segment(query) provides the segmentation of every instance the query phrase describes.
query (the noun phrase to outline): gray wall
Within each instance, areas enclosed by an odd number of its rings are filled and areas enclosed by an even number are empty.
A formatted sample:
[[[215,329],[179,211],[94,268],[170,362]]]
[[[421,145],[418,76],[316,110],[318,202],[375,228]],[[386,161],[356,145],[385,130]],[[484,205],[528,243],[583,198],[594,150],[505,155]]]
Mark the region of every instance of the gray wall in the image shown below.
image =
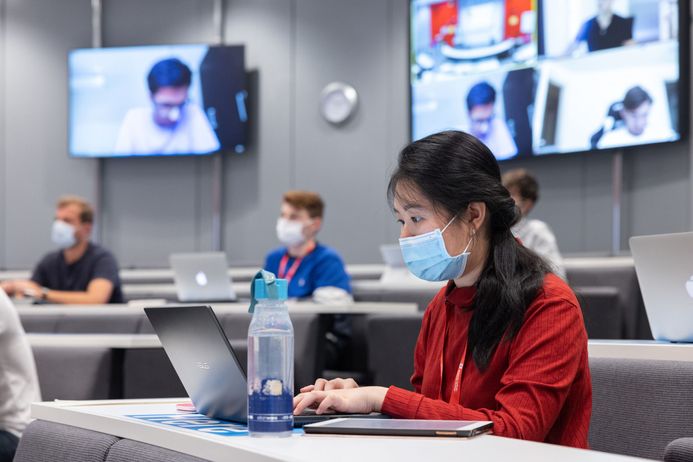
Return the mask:
[[[274,225],[282,191],[294,187],[320,190],[328,205],[322,240],[338,248],[349,263],[379,262],[378,244],[395,241],[397,228],[384,200],[385,181],[394,164],[397,151],[408,139],[407,0],[227,0],[224,21],[226,43],[245,43],[250,90],[251,147],[244,156],[226,155],[223,159],[223,242],[232,264],[259,264],[268,248],[275,246]],[[69,191],[96,199],[98,162],[66,157],[66,53],[71,48],[91,46],[90,0],[0,0],[0,227],[0,267],[31,267],[40,254],[51,248],[48,237],[55,197]],[[169,158],[165,159],[111,159],[102,161],[103,242],[116,253],[122,266],[166,266],[169,252],[210,249],[211,243],[212,158]],[[503,168],[524,166],[536,172],[544,190],[534,215],[551,223],[565,252],[607,252],[611,241],[611,153],[544,158],[506,163]],[[623,238],[636,234],[690,230],[693,217],[691,153],[689,142],[671,146],[638,149],[625,154]],[[211,42],[214,38],[211,0],[104,0],[103,44],[109,46],[144,44]],[[362,103],[355,118],[338,130],[320,119],[317,108],[320,90],[333,79],[352,83],[360,93]]]

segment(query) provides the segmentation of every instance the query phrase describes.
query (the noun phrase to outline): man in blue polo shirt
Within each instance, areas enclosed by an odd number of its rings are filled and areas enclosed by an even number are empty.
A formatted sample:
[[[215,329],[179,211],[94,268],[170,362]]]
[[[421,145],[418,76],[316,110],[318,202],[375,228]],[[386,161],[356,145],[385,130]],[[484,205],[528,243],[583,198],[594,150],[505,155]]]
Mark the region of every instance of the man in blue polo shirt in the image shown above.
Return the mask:
[[[352,302],[350,278],[345,269],[343,261],[336,251],[317,242],[316,237],[321,228],[324,211],[324,203],[317,193],[305,191],[290,191],[284,194],[276,229],[278,239],[282,246],[270,252],[266,258],[264,268],[280,277],[288,280],[288,297],[293,298],[311,298],[317,302]],[[327,368],[336,368],[350,341],[351,335],[351,319],[345,315],[334,315],[332,327],[327,334]]]

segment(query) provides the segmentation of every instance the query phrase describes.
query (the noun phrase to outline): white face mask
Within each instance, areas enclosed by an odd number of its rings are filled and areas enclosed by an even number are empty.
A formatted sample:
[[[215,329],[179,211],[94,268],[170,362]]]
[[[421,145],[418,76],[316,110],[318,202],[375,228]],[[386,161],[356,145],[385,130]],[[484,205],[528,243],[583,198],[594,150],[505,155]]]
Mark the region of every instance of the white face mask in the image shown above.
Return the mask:
[[[51,239],[53,243],[62,249],[73,247],[76,243],[75,231],[76,231],[75,227],[61,220],[55,220],[53,223],[51,233]]]
[[[303,233],[304,223],[298,221],[290,220],[283,218],[279,218],[276,225],[277,239],[284,245],[290,247],[297,246],[305,243],[306,239]]]

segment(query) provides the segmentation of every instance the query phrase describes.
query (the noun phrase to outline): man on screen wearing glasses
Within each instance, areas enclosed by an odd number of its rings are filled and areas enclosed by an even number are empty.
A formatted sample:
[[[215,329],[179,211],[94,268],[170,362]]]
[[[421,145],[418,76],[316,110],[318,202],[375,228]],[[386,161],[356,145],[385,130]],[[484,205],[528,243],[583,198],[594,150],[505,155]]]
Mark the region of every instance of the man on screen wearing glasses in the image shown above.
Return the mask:
[[[191,69],[176,57],[158,61],[151,69],[147,77],[147,82],[150,94],[151,106],[134,108],[128,111],[120,127],[115,149],[115,153],[120,155],[193,154],[204,154],[219,150],[220,144],[206,116],[199,106],[189,101],[188,97],[192,76]]]
[[[474,85],[469,91],[466,98],[469,122],[469,127],[465,130],[483,142],[499,160],[511,158],[517,155],[518,149],[506,123],[502,118],[496,116],[496,90],[487,82],[483,81]]]

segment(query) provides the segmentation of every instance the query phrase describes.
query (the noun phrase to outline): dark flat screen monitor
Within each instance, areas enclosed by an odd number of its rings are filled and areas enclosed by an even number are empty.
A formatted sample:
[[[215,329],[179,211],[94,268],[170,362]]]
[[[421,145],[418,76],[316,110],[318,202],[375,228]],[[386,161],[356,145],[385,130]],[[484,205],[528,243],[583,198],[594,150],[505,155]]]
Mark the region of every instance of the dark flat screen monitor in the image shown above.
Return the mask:
[[[683,0],[411,0],[410,13],[411,137],[415,140],[443,130],[452,129],[467,131],[483,141],[499,160],[522,157],[604,150],[678,141],[686,136],[689,78],[689,4]]]
[[[221,152],[243,153],[246,148],[246,129],[248,118],[246,107],[246,78],[243,46],[169,45],[113,48],[76,49],[70,52],[68,58],[69,82],[69,154],[74,157],[117,157],[179,155],[203,155]]]

